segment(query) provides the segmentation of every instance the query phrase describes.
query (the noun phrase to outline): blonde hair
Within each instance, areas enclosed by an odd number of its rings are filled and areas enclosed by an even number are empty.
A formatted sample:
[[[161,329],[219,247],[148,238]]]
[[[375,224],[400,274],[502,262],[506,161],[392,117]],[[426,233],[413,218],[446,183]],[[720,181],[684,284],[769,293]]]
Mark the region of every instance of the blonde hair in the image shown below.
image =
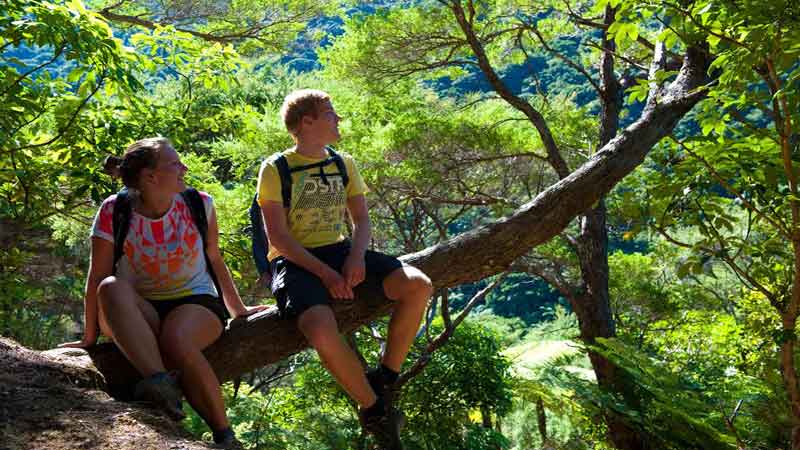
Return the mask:
[[[319,107],[326,102],[331,100],[330,95],[320,90],[310,89],[295,90],[285,97],[280,111],[281,117],[287,129],[292,135],[296,135],[299,130],[299,126],[304,116],[311,115],[314,119],[318,118]]]

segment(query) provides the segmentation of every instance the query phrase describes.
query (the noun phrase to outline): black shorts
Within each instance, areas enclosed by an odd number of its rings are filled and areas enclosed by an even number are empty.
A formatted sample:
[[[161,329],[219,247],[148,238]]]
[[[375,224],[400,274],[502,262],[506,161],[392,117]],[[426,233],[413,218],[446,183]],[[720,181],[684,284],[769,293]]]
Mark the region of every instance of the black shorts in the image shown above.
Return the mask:
[[[282,257],[277,257],[271,261],[270,265],[273,275],[271,288],[283,317],[297,317],[310,307],[320,304],[330,305],[331,301],[328,289],[324,285],[319,277]],[[365,280],[382,282],[390,273],[399,268],[403,267],[403,263],[395,257],[367,249],[365,256],[366,275]],[[350,241],[345,241],[340,243],[319,247],[307,249],[310,253],[335,270],[341,273],[345,261],[350,251]]]
[[[222,324],[224,330],[229,315],[225,306],[221,299],[217,297],[205,294],[199,295],[192,295],[176,299],[166,300],[147,300],[156,310],[161,321],[174,309],[185,304],[197,304],[206,308],[216,315]]]

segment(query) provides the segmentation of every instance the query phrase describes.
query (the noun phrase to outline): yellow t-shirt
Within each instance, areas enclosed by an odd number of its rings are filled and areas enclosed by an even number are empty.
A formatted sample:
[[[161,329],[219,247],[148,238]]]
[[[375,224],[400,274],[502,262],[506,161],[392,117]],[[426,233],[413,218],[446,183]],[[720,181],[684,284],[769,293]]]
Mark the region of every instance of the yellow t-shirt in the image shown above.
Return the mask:
[[[316,167],[292,173],[292,190],[290,206],[287,213],[287,221],[290,234],[304,247],[311,248],[337,243],[346,239],[347,199],[368,192],[366,185],[350,155],[339,153],[345,164],[349,181],[345,189],[342,178],[335,174],[339,171],[334,161],[322,167],[329,184],[325,184],[320,174],[320,168]],[[258,188],[258,204],[264,206],[268,200],[283,203],[280,179],[275,162],[277,155],[273,155],[262,163],[259,175]],[[290,168],[312,164],[322,161],[327,158],[310,158],[297,153],[293,148],[283,152]],[[272,260],[281,254],[270,244],[267,259]]]

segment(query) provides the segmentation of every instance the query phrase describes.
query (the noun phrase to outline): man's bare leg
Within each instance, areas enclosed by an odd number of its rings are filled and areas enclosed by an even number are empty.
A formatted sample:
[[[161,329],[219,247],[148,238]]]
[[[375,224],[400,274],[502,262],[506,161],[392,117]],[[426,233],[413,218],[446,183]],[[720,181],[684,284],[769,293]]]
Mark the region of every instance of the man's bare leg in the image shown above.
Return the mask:
[[[409,266],[405,266],[395,270],[386,277],[383,282],[384,291],[387,297],[396,301],[389,325],[386,350],[381,364],[398,373],[416,336],[433,290],[430,279],[418,269]]]
[[[340,385],[360,406],[365,408],[374,405],[377,399],[364,374],[363,368],[356,354],[341,337],[335,317],[331,308],[326,305],[315,305],[302,313],[298,319],[298,327],[318,354],[322,363]]]

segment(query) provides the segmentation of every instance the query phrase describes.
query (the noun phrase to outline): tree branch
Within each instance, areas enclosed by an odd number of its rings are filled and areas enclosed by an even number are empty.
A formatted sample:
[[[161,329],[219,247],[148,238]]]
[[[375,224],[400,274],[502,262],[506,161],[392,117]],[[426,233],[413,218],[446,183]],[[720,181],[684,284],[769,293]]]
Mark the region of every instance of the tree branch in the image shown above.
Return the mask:
[[[6,88],[1,94],[0,92],[0,97],[5,97],[9,90],[15,86],[30,75],[55,62],[61,55],[66,48],[66,44],[62,44],[54,54],[51,59],[33,68],[26,72],[21,75],[10,84]]]
[[[576,291],[574,287],[568,284],[559,274],[560,267],[552,268],[548,268],[543,265],[534,262],[527,259],[520,259],[509,267],[509,271],[524,273],[536,276],[542,279],[559,292],[565,299],[571,299]],[[557,264],[552,264],[557,266]]]
[[[466,19],[463,10],[458,2],[453,2],[451,8],[478,62],[479,67],[495,91],[507,102],[513,107],[524,113],[528,117],[539,133],[548,155],[548,160],[560,178],[566,177],[570,172],[566,162],[561,155],[550,129],[541,113],[526,101],[512,92],[499,77],[489,61],[482,44],[475,34],[474,30]]]
[[[101,16],[110,21],[134,25],[153,30],[163,25],[153,21],[143,19],[139,17],[114,13],[109,10],[112,8],[107,8],[97,11]],[[218,36],[189,29],[176,27],[176,31],[183,32],[207,41],[226,44],[240,39],[239,38],[233,39],[229,37],[222,36]]]
[[[526,25],[524,28],[534,33],[540,43],[547,51],[563,61],[566,64],[584,76],[587,81],[591,84],[599,96],[603,96],[603,92],[598,84],[591,76],[584,67],[576,63],[562,53],[554,49],[548,44],[535,25]]]
[[[687,18],[704,32],[712,36],[714,36],[726,42],[738,47],[744,48],[752,52],[752,48],[747,45],[728,36],[717,32],[707,27],[698,21],[689,11],[684,9],[679,5],[674,3],[664,2],[664,5],[668,6]]]

